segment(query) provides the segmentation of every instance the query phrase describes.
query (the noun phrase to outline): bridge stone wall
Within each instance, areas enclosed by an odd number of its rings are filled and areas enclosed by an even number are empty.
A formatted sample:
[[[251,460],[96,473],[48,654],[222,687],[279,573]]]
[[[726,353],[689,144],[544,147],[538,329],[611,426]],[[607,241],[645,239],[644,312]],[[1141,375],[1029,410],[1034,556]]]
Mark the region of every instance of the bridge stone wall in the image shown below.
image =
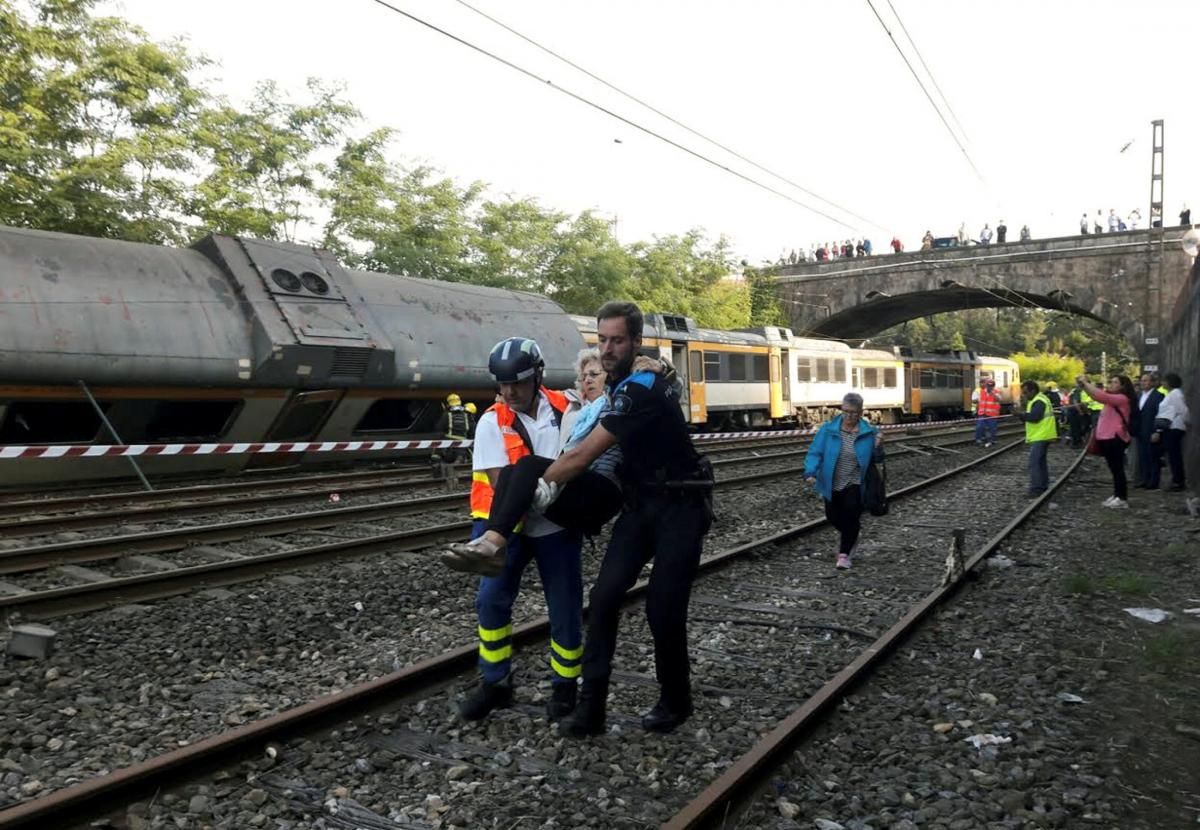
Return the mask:
[[[777,278],[777,292],[790,314],[792,328],[795,332],[850,340],[867,338],[903,321],[968,308],[1016,306],[1056,309],[1092,317],[1112,324],[1126,336],[1145,364],[1160,364],[1171,306],[1187,281],[1192,259],[1182,252],[1179,240],[1186,228],[1171,228],[934,250],[786,266]]]

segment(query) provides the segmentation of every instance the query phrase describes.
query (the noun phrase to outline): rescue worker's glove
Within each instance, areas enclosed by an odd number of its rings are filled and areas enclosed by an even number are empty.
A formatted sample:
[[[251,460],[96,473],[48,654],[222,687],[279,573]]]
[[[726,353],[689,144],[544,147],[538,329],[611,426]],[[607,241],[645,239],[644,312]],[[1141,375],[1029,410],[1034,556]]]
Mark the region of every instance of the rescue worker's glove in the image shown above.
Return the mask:
[[[539,478],[533,497],[531,506],[533,510],[539,513],[543,513],[557,498],[561,489],[559,484],[555,482],[548,482],[543,478]]]

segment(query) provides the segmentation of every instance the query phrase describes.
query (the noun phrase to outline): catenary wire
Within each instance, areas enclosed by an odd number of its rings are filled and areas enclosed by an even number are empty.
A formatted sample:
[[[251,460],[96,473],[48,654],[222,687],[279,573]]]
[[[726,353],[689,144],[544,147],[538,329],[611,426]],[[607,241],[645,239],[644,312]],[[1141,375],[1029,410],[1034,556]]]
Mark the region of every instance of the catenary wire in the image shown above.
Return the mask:
[[[856,228],[818,208],[803,202],[773,187],[736,170],[655,131],[546,78],[542,78],[535,73],[501,56],[435,25],[384,0],[370,0],[370,1],[500,63],[579,102],[686,153],[691,156],[790,202],[852,231],[857,231]]]
[[[889,8],[896,19],[901,29],[911,46],[922,67],[925,71],[942,101],[951,118],[968,144],[970,140],[950,104],[946,96],[938,84],[934,75],[924,60],[922,55],[915,42],[891,1],[887,0]]]
[[[891,31],[871,0],[866,0],[869,6],[908,68],[932,107],[971,167],[980,181],[984,181],[983,177],[955,132],[952,128],[908,58],[900,47]]]
[[[459,4],[543,52],[562,62],[613,91],[634,102],[682,129],[757,169],[836,209],[841,212],[877,229],[885,230],[884,226],[858,214],[749,158],[717,140],[693,128],[648,102],[624,90],[577,63],[526,35],[464,0],[454,0]]]

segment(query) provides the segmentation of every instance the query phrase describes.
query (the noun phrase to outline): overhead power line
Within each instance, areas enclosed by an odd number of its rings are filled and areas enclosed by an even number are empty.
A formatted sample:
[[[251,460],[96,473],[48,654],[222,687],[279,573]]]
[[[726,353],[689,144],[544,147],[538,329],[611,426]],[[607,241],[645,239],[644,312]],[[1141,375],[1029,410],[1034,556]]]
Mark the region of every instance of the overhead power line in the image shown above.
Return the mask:
[[[865,224],[881,230],[885,227],[844,207],[812,191],[784,175],[774,171],[681,121],[648,102],[621,88],[559,53],[463,0],[454,0],[460,5],[489,21],[541,51],[551,56],[629,100],[643,107],[673,124],[755,168],[775,178]]]
[[[922,55],[914,40],[900,17],[891,0],[887,0],[889,8],[899,24],[904,34],[942,101],[963,138],[970,144],[970,140],[937,81],[934,75],[924,60]]]
[[[818,208],[803,202],[780,190],[753,178],[659,133],[579,94],[490,51],[431,23],[384,0],[370,0],[372,2],[442,35],[511,69],[548,86],[556,91],[644,133],[763,190],[769,192],[852,231],[857,230],[842,220]]]
[[[985,180],[955,132],[947,121],[945,117],[906,55],[900,47],[891,31],[871,0],[865,0],[869,6],[920,87],[925,96],[972,169],[981,182]]]

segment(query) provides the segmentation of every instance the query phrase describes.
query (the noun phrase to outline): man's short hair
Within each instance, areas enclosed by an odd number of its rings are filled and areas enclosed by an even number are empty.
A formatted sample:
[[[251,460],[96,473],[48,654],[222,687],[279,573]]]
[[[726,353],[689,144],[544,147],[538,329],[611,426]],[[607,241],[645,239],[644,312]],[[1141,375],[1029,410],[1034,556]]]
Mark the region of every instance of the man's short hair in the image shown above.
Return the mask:
[[[1027,380],[1022,383],[1022,389],[1027,392],[1031,393],[1035,395],[1040,393],[1040,387],[1035,381]]]
[[[625,319],[628,336],[632,339],[641,340],[644,326],[644,319],[642,311],[635,303],[627,301],[614,301],[605,302],[597,312],[597,322],[607,319],[621,317]]]

